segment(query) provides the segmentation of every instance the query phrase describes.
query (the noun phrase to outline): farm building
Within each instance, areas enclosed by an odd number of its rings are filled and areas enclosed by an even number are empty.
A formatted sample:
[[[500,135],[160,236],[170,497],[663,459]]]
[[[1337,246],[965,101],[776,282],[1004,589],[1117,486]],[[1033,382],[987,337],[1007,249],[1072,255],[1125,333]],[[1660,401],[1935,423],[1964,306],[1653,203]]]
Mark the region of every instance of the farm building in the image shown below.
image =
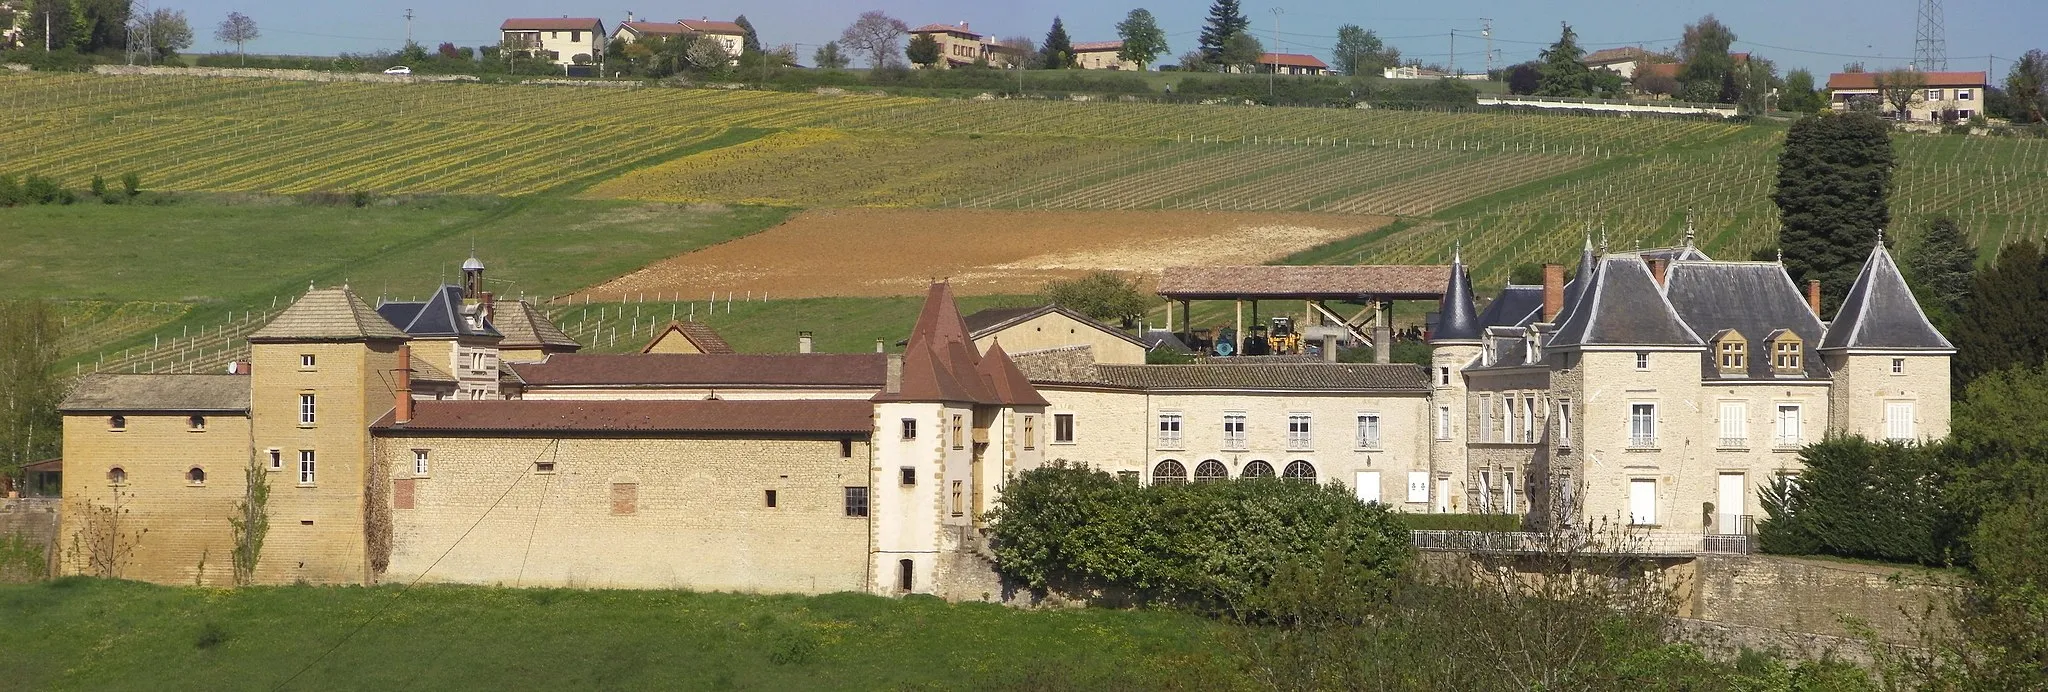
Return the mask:
[[[673,333],[698,352],[547,353],[538,362],[514,362],[490,352],[511,338],[477,274],[422,301],[371,308],[345,288],[310,291],[251,337],[251,363],[220,375],[92,375],[64,402],[66,570],[170,583],[228,584],[229,522],[252,477],[267,485],[270,531],[253,577],[258,583],[432,581],[543,586],[665,587],[811,593],[848,590],[971,598],[1002,592],[982,550],[983,522],[1006,477],[1057,460],[1080,462],[1151,484],[1269,477],[1343,485],[1359,498],[1408,512],[1516,514],[1533,523],[1625,519],[1669,550],[1705,550],[1723,538],[1746,545],[1760,485],[1799,471],[1797,447],[1830,431],[1906,441],[1947,435],[1950,343],[1925,320],[1887,250],[1875,246],[1831,323],[1819,316],[1819,285],[1796,286],[1777,262],[1717,262],[1687,244],[1618,254],[1585,249],[1569,282],[1564,265],[1547,265],[1541,286],[1508,286],[1482,312],[1461,259],[1446,267],[1320,267],[1276,283],[1241,268],[1163,276],[1161,293],[1180,300],[1304,300],[1304,311],[1329,310],[1317,301],[1360,300],[1371,323],[1329,314],[1327,338],[1392,343],[1383,302],[1431,295],[1440,306],[1426,339],[1431,363],[1330,363],[1305,354],[1210,358],[1183,365],[1143,365],[1143,342],[1069,311],[1046,307],[959,314],[949,284],[932,284],[902,353],[720,354],[680,325]]]
[[[1081,42],[1072,44],[1074,58],[1077,65],[1082,69],[1138,71],[1143,69],[1142,65],[1123,59],[1120,55],[1125,42],[1119,40],[1115,41]]]
[[[941,59],[933,67],[939,69],[949,69],[972,66],[980,61],[994,67],[1005,68],[1013,67],[1027,56],[1017,55],[1014,50],[997,42],[993,37],[972,31],[968,22],[963,21],[956,24],[930,24],[913,29],[909,32],[911,37],[930,36],[938,43]]]

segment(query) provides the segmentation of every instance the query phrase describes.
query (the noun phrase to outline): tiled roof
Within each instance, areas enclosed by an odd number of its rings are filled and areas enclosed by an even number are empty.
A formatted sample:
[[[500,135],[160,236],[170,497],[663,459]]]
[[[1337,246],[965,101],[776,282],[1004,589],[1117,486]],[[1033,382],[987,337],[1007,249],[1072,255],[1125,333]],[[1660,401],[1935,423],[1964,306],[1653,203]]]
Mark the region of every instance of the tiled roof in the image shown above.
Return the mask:
[[[415,402],[412,420],[399,426],[388,413],[373,426],[381,433],[415,432],[582,433],[645,434],[674,433],[828,435],[868,435],[872,429],[872,406],[859,400],[750,401],[715,400],[593,401],[538,400],[424,401]]]
[[[496,300],[492,324],[504,337],[500,344],[500,348],[545,346],[566,348],[572,350],[580,348],[580,344],[564,332],[538,309],[523,300]]]
[[[633,21],[621,23],[621,27],[630,29],[637,33],[644,35],[655,35],[666,36],[679,35],[689,32],[681,23]]]
[[[1071,44],[1074,53],[1120,51],[1124,45],[1124,40],[1110,41],[1084,42]]]
[[[252,333],[247,339],[252,342],[308,341],[353,341],[379,339],[404,339],[408,336],[373,310],[351,291],[345,288],[310,290],[263,327]]]
[[[1777,378],[1767,338],[1774,333],[1788,330],[1803,340],[1801,377],[1823,378],[1826,372],[1813,351],[1823,331],[1819,319],[1813,315],[1801,292],[1779,264],[1766,262],[1706,262],[1684,261],[1674,263],[1667,271],[1667,297],[1680,316],[1697,334],[1708,335],[1733,330],[1748,339],[1745,378],[1754,380]],[[1712,350],[1702,354],[1702,376],[1710,380],[1723,378]]]
[[[1667,300],[1643,259],[1634,255],[1610,255],[1602,259],[1585,294],[1565,311],[1549,344],[1557,346],[1622,345],[1635,346],[1703,346],[1704,342],[1682,321]]]
[[[412,302],[386,302],[375,308],[379,315],[412,337],[498,337],[503,336],[487,322],[481,329],[471,327],[467,312],[475,308],[466,305],[462,287],[445,284],[426,301]]]
[[[1448,282],[1450,267],[1442,265],[1374,265],[1346,266],[1328,265],[1306,266],[1259,265],[1255,266],[1198,266],[1168,267],[1162,272],[1156,292],[1163,296],[1180,299],[1277,298],[1305,298],[1346,299],[1364,296],[1411,299],[1440,299]]]
[[[1001,347],[1000,343],[995,343],[982,357],[976,369],[979,375],[993,388],[995,396],[994,402],[1010,406],[1044,406],[1050,404],[1036,390]]]
[[[538,363],[506,363],[529,386],[584,386],[813,387],[880,388],[886,377],[886,356],[882,354],[555,354]]]
[[[970,339],[979,339],[992,333],[1051,313],[1058,313],[1083,324],[1092,326],[1101,331],[1137,345],[1145,345],[1142,341],[1121,330],[1066,307],[1048,304],[1034,307],[1004,308],[991,308],[963,317],[964,323],[968,326]]]
[[[69,412],[105,411],[112,412],[132,412],[155,411],[172,412],[247,411],[250,403],[250,379],[244,375],[212,374],[93,374],[81,379],[59,406],[59,410]]]
[[[736,35],[745,35],[746,29],[733,21],[701,20],[679,20],[679,24],[692,31],[707,34]]]
[[[1090,383],[1096,380],[1093,368],[1095,362],[1091,345],[1078,345],[1022,352],[1012,357],[1017,369],[1033,382],[1061,382]]]
[[[955,33],[977,38],[983,36],[970,30],[966,24],[955,25],[951,24],[935,23],[914,28],[909,32],[913,34],[924,33]]]
[[[1874,248],[1845,297],[1839,310],[1821,342],[1821,350],[1861,349],[1953,351],[1953,345],[1929,322],[1888,251],[1880,244]]]
[[[713,328],[706,324],[693,321],[672,321],[643,347],[641,354],[651,353],[653,348],[664,339],[673,334],[678,334],[695,346],[701,354],[732,354],[736,352]]]
[[[413,355],[410,359],[411,378],[415,381],[443,383],[453,383],[458,382],[456,378],[438,366],[425,360],[417,355]]]
[[[1427,375],[1421,366],[1409,364],[1284,363],[1251,364],[1133,365],[1095,365],[1096,383],[1117,387],[1146,390],[1229,389],[1383,391],[1421,394],[1430,391]]]
[[[601,27],[601,20],[597,18],[516,18],[506,19],[501,25],[501,31],[563,31],[590,30],[595,26]]]
[[[1603,49],[1586,54],[1581,60],[1582,64],[1593,65],[1610,64],[1638,60],[1648,56],[1649,52],[1637,46],[1623,46],[1623,47]]]
[[[1923,72],[1919,74],[1925,81],[1924,88],[1983,88],[1989,86],[1989,80],[1986,72]],[[1832,73],[1828,79],[1827,88],[1831,90],[1869,90],[1877,88],[1877,80],[1884,72],[1860,72],[1858,73]]]
[[[1288,53],[1269,53],[1262,54],[1258,61],[1260,65],[1277,65],[1287,67],[1302,67],[1322,69],[1327,69],[1328,65],[1319,59],[1311,55]]]

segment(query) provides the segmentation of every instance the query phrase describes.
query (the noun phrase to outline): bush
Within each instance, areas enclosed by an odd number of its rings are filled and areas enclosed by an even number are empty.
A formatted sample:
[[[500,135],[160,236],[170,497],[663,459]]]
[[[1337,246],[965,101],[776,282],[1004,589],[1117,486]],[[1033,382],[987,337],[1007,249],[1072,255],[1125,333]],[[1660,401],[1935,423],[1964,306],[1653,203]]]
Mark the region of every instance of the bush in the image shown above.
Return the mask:
[[[0,207],[9,207],[20,206],[28,203],[25,192],[14,176],[10,175],[0,175]]]
[[[1521,516],[1508,514],[1404,514],[1398,515],[1401,521],[1409,530],[1481,531],[1486,532],[1515,532],[1523,530]]]
[[[1780,477],[1763,490],[1760,500],[1768,517],[1757,527],[1760,546],[1767,552],[1785,554],[1819,554],[1940,566],[1952,564],[1960,558],[1960,539],[1967,530],[1966,521],[1950,502],[1947,492],[1953,480],[1949,459],[1950,446],[1941,443],[1917,444],[1836,436],[1808,446],[1800,454],[1805,471],[1795,479]]]
[[[128,199],[132,200],[141,194],[141,178],[139,174],[134,172],[124,173],[121,179],[123,193]]]
[[[1094,595],[1128,594],[1139,600],[1158,600],[1220,610],[1252,607],[1252,596],[1284,569],[1336,580],[1350,590],[1382,594],[1407,563],[1411,552],[1407,532],[1386,508],[1359,502],[1341,485],[1270,479],[1237,480],[1188,484],[1141,485],[1077,465],[1055,462],[1053,466],[1027,471],[1009,481],[990,519],[994,527],[992,545],[1000,572],[1035,589]]]
[[[22,186],[22,192],[26,203],[46,205],[53,204],[70,204],[76,201],[76,196],[55,181],[36,174],[29,174]]]

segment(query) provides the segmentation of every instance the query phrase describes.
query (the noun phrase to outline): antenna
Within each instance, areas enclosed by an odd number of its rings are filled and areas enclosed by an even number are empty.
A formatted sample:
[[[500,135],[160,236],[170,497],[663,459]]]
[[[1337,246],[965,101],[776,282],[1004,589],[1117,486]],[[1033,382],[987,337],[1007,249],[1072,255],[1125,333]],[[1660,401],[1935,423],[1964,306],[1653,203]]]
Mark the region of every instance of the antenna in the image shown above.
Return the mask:
[[[1495,68],[1495,56],[1493,46],[1493,40],[1491,34],[1491,18],[1479,18],[1482,22],[1482,29],[1481,34],[1486,40],[1486,66],[1487,72],[1490,76]]]
[[[406,43],[409,45],[413,43],[412,21],[415,16],[412,8],[407,8],[404,17],[407,22],[407,36]]]
[[[1922,71],[1947,71],[1948,59],[1946,54],[1945,27],[1943,0],[1920,0],[1914,51],[1914,67]]]

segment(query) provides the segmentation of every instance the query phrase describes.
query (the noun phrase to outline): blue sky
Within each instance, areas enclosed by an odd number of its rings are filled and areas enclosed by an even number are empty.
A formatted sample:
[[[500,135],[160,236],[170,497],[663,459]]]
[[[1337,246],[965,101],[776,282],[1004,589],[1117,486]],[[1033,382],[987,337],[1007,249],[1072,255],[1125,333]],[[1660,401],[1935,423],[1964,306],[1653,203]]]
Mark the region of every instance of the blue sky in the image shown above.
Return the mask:
[[[1589,49],[1634,44],[1663,49],[1675,43],[1684,25],[1711,11],[1736,31],[1737,47],[1774,59],[1783,71],[1801,66],[1824,74],[1854,60],[1876,67],[1906,64],[1912,56],[1917,0],[1682,0],[1643,4],[1586,1],[1460,0],[1397,4],[1334,0],[1242,0],[1255,32],[1270,48],[1328,56],[1336,27],[1349,22],[1373,29],[1408,56],[1435,63],[1451,63],[1454,31],[1457,66],[1468,69],[1484,67],[1480,17],[1491,18],[1499,61],[1509,64],[1530,59],[1557,36],[1560,21],[1571,22]],[[599,16],[610,28],[629,12],[651,20],[748,15],[767,44],[797,43],[805,61],[815,46],[832,39],[863,10],[880,9],[911,24],[969,21],[977,32],[1042,38],[1055,14],[1062,16],[1074,41],[1114,39],[1114,24],[1135,4],[1056,0],[1015,3],[940,2],[936,0],[862,0],[853,4],[820,0],[622,0],[609,4],[555,0],[508,0],[490,3],[452,0],[358,0],[351,2],[212,0],[160,0],[153,4],[185,10],[195,27],[198,53],[223,49],[211,39],[212,27],[232,9],[256,18],[264,34],[250,52],[328,54],[398,48],[406,37],[405,11],[414,11],[413,36],[430,47],[444,40],[467,46],[495,42],[498,22],[509,16]],[[1983,70],[1992,55],[1994,77],[2002,78],[2014,57],[2029,48],[2048,48],[2048,3],[2037,0],[1947,0],[1946,29],[1951,70]],[[1193,48],[1208,0],[1144,3],[1157,16],[1175,54]]]

